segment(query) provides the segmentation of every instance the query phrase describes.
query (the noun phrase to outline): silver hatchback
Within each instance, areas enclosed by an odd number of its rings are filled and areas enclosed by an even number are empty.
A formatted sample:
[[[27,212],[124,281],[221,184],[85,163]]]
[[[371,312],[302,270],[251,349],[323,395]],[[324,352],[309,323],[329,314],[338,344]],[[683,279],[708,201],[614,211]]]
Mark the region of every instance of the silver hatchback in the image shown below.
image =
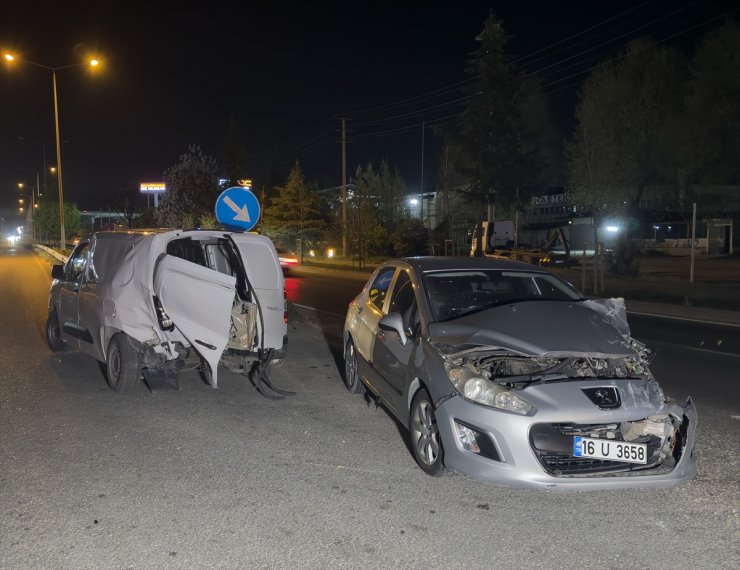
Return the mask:
[[[631,336],[622,299],[590,300],[553,274],[528,264],[487,259],[422,257],[388,261],[379,267],[349,307],[344,328],[345,384],[351,393],[369,390],[409,429],[413,454],[419,466],[430,475],[438,475],[447,467],[486,482],[561,490],[672,486],[692,477],[698,467],[694,450],[698,414],[690,398],[682,405],[666,397],[649,370],[650,350]]]

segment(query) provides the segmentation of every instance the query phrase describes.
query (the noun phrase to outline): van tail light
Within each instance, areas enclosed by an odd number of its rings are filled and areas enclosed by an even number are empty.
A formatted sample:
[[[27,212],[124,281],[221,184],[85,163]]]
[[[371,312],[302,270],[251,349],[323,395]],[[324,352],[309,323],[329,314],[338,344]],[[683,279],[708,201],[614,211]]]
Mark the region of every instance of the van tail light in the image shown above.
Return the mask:
[[[288,324],[287,300],[287,289],[284,285],[283,291],[284,297],[284,324]]]
[[[156,311],[159,324],[160,328],[164,331],[172,331],[174,328],[174,324],[170,317],[166,313],[158,297],[153,295],[153,300]]]

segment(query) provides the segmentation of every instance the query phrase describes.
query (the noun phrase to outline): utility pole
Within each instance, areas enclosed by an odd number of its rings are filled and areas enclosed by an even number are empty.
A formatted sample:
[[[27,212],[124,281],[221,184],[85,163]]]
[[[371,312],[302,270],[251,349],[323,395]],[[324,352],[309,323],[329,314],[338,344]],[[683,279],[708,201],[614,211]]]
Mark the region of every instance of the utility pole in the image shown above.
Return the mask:
[[[420,188],[421,200],[420,215],[422,226],[424,225],[424,160],[425,126],[425,121],[423,121],[422,124],[421,155],[421,165]]]
[[[342,118],[342,201],[342,252],[344,257],[346,257],[348,253],[347,218],[347,196],[346,173],[346,118]]]

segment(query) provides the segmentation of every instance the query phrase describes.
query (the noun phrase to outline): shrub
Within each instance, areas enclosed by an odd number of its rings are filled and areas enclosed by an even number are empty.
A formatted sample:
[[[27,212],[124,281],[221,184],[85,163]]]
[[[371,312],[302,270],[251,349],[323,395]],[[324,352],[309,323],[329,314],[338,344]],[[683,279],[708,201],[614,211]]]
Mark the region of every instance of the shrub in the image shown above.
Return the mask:
[[[629,276],[639,276],[639,247],[635,241],[631,240],[626,237],[622,237],[618,241],[612,253],[606,257],[606,266],[608,271],[616,275]]]

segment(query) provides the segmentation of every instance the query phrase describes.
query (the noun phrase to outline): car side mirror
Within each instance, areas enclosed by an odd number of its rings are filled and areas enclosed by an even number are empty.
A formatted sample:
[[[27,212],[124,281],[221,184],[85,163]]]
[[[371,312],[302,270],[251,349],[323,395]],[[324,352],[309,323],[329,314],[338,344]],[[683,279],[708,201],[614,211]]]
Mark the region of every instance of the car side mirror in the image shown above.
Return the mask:
[[[65,280],[64,265],[60,264],[53,264],[51,271],[51,278],[59,280]]]
[[[407,340],[407,336],[404,330],[402,317],[400,313],[394,312],[381,318],[378,324],[379,328],[389,331],[394,331],[399,334],[402,345],[406,346]]]

